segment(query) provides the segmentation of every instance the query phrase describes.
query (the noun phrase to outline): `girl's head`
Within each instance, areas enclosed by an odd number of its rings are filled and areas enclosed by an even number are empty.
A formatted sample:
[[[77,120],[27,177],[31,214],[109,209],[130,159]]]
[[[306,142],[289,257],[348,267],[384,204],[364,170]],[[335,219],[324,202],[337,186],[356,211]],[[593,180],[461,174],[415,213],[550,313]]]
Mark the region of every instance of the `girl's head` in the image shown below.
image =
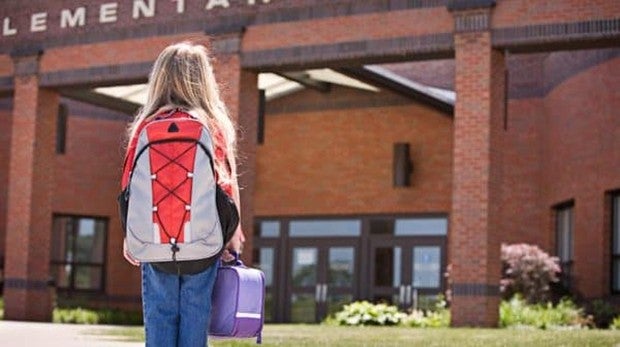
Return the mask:
[[[155,62],[149,78],[147,101],[136,117],[130,128],[130,137],[134,137],[138,125],[145,119],[153,115],[159,110],[165,107],[180,107],[192,112],[201,121],[211,129],[216,125],[226,140],[229,149],[234,149],[235,131],[224,104],[221,99],[207,50],[203,45],[183,42],[166,47],[160,54]]]

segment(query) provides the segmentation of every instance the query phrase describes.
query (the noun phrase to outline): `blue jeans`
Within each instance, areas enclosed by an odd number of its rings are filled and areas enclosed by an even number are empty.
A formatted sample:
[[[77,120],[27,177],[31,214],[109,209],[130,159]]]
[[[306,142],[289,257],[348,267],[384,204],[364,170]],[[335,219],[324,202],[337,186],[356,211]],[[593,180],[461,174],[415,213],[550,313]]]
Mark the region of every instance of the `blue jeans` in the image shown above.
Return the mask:
[[[218,268],[217,263],[200,273],[193,275],[176,275],[163,272],[156,269],[148,263],[143,263],[141,267],[142,271],[142,295],[146,342],[146,347],[204,347],[207,343],[207,336],[211,310],[211,296]]]

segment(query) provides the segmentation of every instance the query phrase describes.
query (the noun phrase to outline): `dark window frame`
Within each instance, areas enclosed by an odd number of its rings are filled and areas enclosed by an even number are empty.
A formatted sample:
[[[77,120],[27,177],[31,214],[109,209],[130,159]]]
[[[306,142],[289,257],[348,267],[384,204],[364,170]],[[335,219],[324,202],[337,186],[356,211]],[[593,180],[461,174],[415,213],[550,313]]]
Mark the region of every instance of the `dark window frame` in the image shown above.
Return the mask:
[[[78,226],[81,219],[91,219],[96,221],[100,221],[104,223],[104,233],[102,245],[102,259],[101,263],[95,262],[57,260],[51,259],[50,266],[58,266],[71,265],[71,270],[69,280],[69,285],[66,287],[60,287],[53,276],[56,289],[61,292],[70,293],[104,293],[106,288],[107,258],[107,249],[109,229],[109,217],[105,216],[80,215],[74,214],[53,214],[53,228],[55,228],[55,222],[57,218],[70,218],[72,225],[72,241],[71,250],[76,255],[77,233],[80,231]],[[77,288],[75,284],[76,272],[76,268],[81,266],[98,268],[101,271],[99,288],[91,289]],[[55,230],[52,234],[54,236]],[[66,234],[62,236],[67,237]],[[63,257],[66,259],[66,255]]]
[[[574,229],[575,203],[573,199],[565,202],[558,204],[553,207],[554,215],[554,223],[555,249],[556,255],[559,259],[559,264],[562,271],[560,275],[560,282],[565,288],[570,290],[572,287],[572,270],[574,263]],[[569,236],[569,259],[567,260],[562,259],[560,247],[562,247],[560,243],[560,234],[563,230],[560,230],[560,219],[563,215],[562,212],[570,212],[569,227],[570,228],[568,238]]]
[[[614,253],[614,246],[618,240],[617,239],[620,235],[620,214],[616,216],[617,205],[620,204],[620,190],[616,190],[609,193],[610,201],[609,221],[610,231],[610,268],[609,287],[612,294],[620,294],[620,287],[615,287],[614,274],[620,270],[615,268],[616,261],[620,260],[620,249],[618,253]]]

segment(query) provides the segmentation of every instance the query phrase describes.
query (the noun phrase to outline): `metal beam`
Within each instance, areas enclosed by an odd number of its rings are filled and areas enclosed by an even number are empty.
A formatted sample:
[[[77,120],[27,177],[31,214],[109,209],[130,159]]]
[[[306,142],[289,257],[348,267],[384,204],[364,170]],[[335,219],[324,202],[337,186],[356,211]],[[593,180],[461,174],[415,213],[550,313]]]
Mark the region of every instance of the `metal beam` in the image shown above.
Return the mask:
[[[399,94],[428,105],[452,117],[454,113],[454,106],[408,87],[371,71],[360,67],[356,67],[354,68],[345,68],[337,69],[337,71],[351,77],[373,85],[391,90]]]
[[[60,94],[65,97],[92,105],[101,107],[131,115],[135,114],[141,106],[140,104],[94,92],[94,91],[87,89],[81,89],[65,88],[59,90]]]
[[[274,72],[278,75],[289,80],[296,82],[304,86],[318,91],[324,93],[330,92],[331,88],[331,84],[329,83],[312,79],[308,73],[303,71],[299,72]]]

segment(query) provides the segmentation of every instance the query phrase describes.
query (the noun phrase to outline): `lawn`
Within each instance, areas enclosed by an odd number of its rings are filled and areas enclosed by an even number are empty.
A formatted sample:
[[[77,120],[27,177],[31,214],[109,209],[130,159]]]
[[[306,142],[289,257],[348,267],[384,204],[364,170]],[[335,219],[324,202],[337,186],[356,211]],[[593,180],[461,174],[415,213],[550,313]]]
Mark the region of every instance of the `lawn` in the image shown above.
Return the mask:
[[[305,346],[382,347],[422,346],[426,347],[441,346],[477,347],[482,346],[488,347],[499,346],[573,346],[577,347],[600,346],[620,347],[620,331],[604,330],[560,330],[552,331],[530,330],[492,329],[425,329],[385,327],[340,327],[317,325],[266,325],[264,331],[263,346],[288,346],[292,347]],[[121,328],[112,332],[118,338],[136,341],[143,341],[142,327],[134,328]],[[211,340],[210,346],[215,347],[229,346],[233,347],[256,346],[254,340],[249,340],[219,341]],[[93,334],[102,334],[93,327]]]

